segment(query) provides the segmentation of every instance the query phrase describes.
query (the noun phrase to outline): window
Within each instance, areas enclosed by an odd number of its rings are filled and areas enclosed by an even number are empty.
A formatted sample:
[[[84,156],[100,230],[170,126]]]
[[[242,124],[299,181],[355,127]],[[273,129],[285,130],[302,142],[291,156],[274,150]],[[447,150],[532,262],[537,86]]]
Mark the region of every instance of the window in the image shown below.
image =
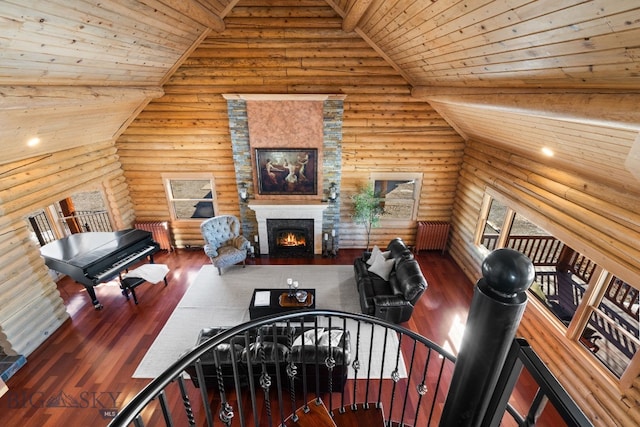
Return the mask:
[[[172,219],[177,220],[187,220],[207,218],[213,217],[215,212],[214,205],[215,201],[213,197],[213,178],[207,175],[200,175],[189,177],[164,177],[165,189],[171,213]]]
[[[372,176],[374,188],[374,192],[381,200],[384,210],[381,220],[415,220],[417,216],[417,211],[421,186],[421,174],[390,173],[381,175]]]
[[[42,246],[55,240],[74,233],[87,232],[109,232],[113,231],[111,219],[107,210],[102,190],[90,190],[76,193],[42,209],[31,213],[26,217],[32,234],[32,238]]]
[[[483,218],[484,227],[483,227],[479,236],[476,240],[476,244],[482,246],[488,250],[491,251],[499,247],[498,239],[499,239],[507,217],[507,207],[497,199],[487,196],[484,201],[484,205],[482,210],[484,213]]]
[[[588,317],[587,325],[582,333],[582,337],[592,337],[591,341],[583,339],[581,341],[586,347],[595,346],[599,350],[594,352],[595,357],[609,369],[616,377],[621,378],[630,364],[640,345],[638,330],[640,324],[639,313],[639,290],[614,275],[608,275],[605,282],[606,288],[603,297],[598,299],[597,303],[587,305],[585,309]]]
[[[84,232],[109,232],[113,231],[110,218],[107,210],[102,191],[97,190],[85,191],[72,194],[70,198],[63,199],[57,203],[59,209],[59,213],[66,235],[70,234],[77,231]]]
[[[640,319],[639,315],[640,299],[640,284],[627,283],[612,272],[606,271],[591,260],[588,256],[577,251],[510,207],[488,194],[483,205],[484,219],[479,222],[476,243],[481,250],[509,247],[527,255],[534,265],[536,274],[534,282],[529,290],[530,294],[540,302],[539,306],[548,311],[563,329],[566,338],[580,345],[605,368],[602,372],[608,372],[619,380],[622,389],[628,387],[639,372],[640,358]]]

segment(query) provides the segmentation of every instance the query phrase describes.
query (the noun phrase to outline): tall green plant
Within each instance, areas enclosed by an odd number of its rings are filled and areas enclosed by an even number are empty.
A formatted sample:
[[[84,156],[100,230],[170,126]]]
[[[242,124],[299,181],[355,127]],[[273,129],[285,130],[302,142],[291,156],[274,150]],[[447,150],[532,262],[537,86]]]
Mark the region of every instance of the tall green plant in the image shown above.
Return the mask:
[[[360,188],[359,192],[355,194],[351,197],[353,202],[353,210],[352,219],[358,224],[364,225],[367,236],[367,252],[369,248],[371,229],[379,226],[381,216],[384,212],[380,198],[375,195],[373,184],[368,184],[368,185]]]

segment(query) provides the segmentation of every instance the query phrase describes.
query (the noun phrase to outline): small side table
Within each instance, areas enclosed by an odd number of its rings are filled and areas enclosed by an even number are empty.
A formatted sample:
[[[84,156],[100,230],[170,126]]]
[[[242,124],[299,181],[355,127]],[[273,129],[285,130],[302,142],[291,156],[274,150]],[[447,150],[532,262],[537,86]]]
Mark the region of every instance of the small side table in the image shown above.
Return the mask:
[[[249,306],[249,315],[251,320],[261,317],[275,314],[284,313],[295,310],[306,309],[315,309],[315,289],[305,288],[300,289],[307,291],[308,295],[307,301],[300,303],[295,299],[288,300],[288,289],[284,288],[271,289],[267,288],[260,288],[254,289]],[[261,305],[256,305],[256,293],[269,292],[269,301],[263,301]],[[285,304],[281,304],[281,299],[282,295],[286,301]]]

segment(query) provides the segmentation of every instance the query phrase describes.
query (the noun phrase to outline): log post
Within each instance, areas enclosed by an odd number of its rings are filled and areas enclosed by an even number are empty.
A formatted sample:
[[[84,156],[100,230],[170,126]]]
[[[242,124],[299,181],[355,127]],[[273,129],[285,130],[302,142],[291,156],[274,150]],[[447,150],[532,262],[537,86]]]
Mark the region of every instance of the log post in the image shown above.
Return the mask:
[[[478,426],[482,422],[519,324],[526,307],[527,297],[525,292],[531,284],[535,275],[533,264],[526,256],[512,249],[504,248],[494,251],[485,258],[482,265],[482,277],[475,288],[459,354],[457,358],[449,391],[443,410],[440,426]]]
[[[75,208],[73,202],[71,198],[66,198],[59,201],[60,207],[65,218],[70,231],[72,234],[81,233],[82,229],[81,224],[78,223],[76,216]]]

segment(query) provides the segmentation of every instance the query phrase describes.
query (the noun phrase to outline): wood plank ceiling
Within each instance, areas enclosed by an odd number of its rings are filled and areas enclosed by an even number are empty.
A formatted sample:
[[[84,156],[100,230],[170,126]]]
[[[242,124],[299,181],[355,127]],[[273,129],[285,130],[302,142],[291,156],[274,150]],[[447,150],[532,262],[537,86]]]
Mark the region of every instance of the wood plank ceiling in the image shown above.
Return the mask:
[[[636,0],[564,0],[435,0],[275,0],[268,4],[296,8],[328,3],[343,21],[343,31],[355,31],[414,87],[413,94],[432,104],[465,138],[500,144],[514,152],[536,157],[545,145],[557,154],[547,162],[573,170],[587,171],[605,182],[618,182],[637,192],[640,187],[639,169],[640,90],[640,3]],[[97,3],[78,0],[4,0],[0,2],[0,141],[3,152],[0,164],[96,142],[115,140],[151,99],[161,96],[163,84],[212,30],[224,34],[224,19],[234,7],[265,3],[252,0],[105,0]],[[42,143],[30,148],[25,142],[36,135]]]

